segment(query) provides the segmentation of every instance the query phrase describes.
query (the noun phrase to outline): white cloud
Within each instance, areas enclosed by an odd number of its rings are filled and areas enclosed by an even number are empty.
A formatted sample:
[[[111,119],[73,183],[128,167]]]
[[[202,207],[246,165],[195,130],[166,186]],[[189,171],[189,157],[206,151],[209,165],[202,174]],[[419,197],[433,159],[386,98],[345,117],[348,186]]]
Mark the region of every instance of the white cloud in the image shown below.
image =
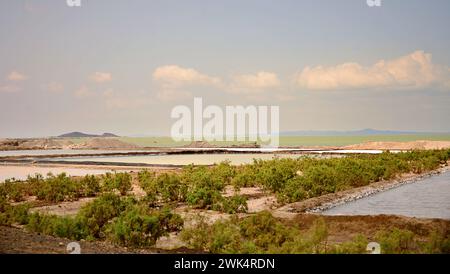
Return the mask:
[[[9,93],[13,93],[18,92],[22,89],[20,87],[13,85],[3,85],[5,86],[0,86],[0,92]]]
[[[90,79],[95,82],[97,83],[101,83],[108,82],[112,80],[112,76],[111,73],[103,72],[95,72],[95,73],[91,75]]]
[[[440,66],[432,63],[432,55],[423,51],[416,51],[408,55],[392,60],[381,60],[371,66],[366,67],[356,63],[346,63],[335,66],[323,67],[325,66],[307,67],[296,76],[295,82],[299,87],[312,90],[331,90],[354,89],[381,89],[385,88],[396,89],[411,89],[428,87],[432,86],[445,87],[450,79],[450,73],[447,67]]]
[[[153,74],[153,79],[165,87],[176,88],[192,85],[218,86],[221,84],[221,80],[217,77],[213,77],[203,74],[196,70],[191,68],[185,68],[175,65],[169,65],[156,68]]]
[[[281,85],[279,80],[277,74],[271,72],[261,71],[254,74],[250,74],[236,75],[232,77],[232,82],[230,86],[230,91],[238,93],[256,93],[261,92],[265,90],[277,88]]]
[[[12,71],[7,77],[8,80],[13,81],[22,81],[27,79],[26,75],[25,75],[21,73],[16,71]]]
[[[280,86],[280,81],[275,73],[263,71],[260,71],[254,74],[249,74],[235,75],[231,77],[231,81],[227,82],[223,81],[221,78],[202,73],[192,68],[184,68],[177,65],[169,65],[156,68],[153,74],[153,79],[159,86],[156,96],[163,101],[175,100],[181,98],[188,98],[192,96],[192,87],[209,87],[233,93],[252,94],[260,93],[263,91],[276,88]]]

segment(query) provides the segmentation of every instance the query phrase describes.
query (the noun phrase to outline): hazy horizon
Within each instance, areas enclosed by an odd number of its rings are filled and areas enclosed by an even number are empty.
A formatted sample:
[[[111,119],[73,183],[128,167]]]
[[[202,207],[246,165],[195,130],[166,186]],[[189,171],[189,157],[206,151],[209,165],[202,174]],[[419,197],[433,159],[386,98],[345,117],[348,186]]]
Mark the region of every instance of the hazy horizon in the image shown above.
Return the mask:
[[[431,134],[440,135],[438,134],[446,135],[450,135],[450,131],[400,131],[390,130],[376,129],[364,128],[366,129],[342,130],[296,130],[284,131],[280,132],[280,136],[284,136],[286,137],[293,136],[291,137],[299,136],[297,137],[306,136],[349,136],[365,136],[360,134],[367,130],[379,132],[383,132],[387,131],[392,133],[387,133],[373,134],[374,135],[410,135]],[[103,133],[111,133],[120,137],[131,137],[135,138],[156,137],[170,137],[170,135],[148,134],[134,134],[128,135],[122,134],[115,132],[89,132],[74,130],[75,131],[64,132],[54,135],[47,135],[41,136],[36,135],[18,136],[10,136],[4,137],[0,136],[0,138],[47,138],[60,137],[60,135],[72,133],[80,133],[92,135],[99,135],[100,138]],[[368,134],[368,136],[372,135],[372,134]],[[355,133],[355,135],[351,134]]]

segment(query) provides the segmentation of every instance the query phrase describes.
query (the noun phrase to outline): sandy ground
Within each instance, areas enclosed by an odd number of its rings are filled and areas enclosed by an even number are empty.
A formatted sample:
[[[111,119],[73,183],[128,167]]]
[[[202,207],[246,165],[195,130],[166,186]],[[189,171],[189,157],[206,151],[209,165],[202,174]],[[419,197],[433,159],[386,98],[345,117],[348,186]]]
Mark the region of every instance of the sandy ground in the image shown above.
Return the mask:
[[[129,172],[136,175],[140,170],[146,169],[157,174],[168,171],[178,172],[180,168],[173,167],[155,166],[150,167],[122,166],[96,165],[68,164],[35,164],[29,163],[25,164],[9,163],[0,163],[0,183],[7,179],[14,178],[18,180],[25,180],[28,175],[39,174],[45,175],[49,173],[55,174],[65,173],[73,177],[78,177],[88,175],[99,175],[108,172]]]
[[[68,254],[67,245],[72,242],[72,240],[28,232],[21,228],[13,227],[0,226],[0,254]],[[82,240],[77,242],[80,246],[82,254],[145,254],[168,253],[187,253],[192,251],[186,249],[186,248],[166,250],[155,247],[148,249],[139,249],[116,246],[107,242],[101,241],[90,242]]]
[[[118,140],[115,138],[110,138],[101,137],[97,138],[86,138],[86,140],[80,143],[75,143],[65,138],[41,138],[19,139],[0,139],[0,150],[17,150],[40,149],[120,149],[133,149],[138,148],[138,146]]]
[[[114,138],[89,138],[88,140],[81,143],[75,144],[70,145],[68,148],[73,149],[135,149],[139,148],[138,146],[118,140]]]
[[[359,144],[351,145],[342,147],[342,149],[356,149],[373,150],[371,149],[380,150],[409,150],[418,149],[422,150],[439,149],[445,149],[450,148],[450,141],[440,141],[418,140],[420,141],[402,142],[367,142]]]
[[[103,138],[88,138],[80,143],[74,143],[68,139],[60,138],[43,138],[21,139],[0,139],[0,150],[18,150],[41,149],[119,149],[126,150],[143,148],[136,145],[119,140],[116,138]],[[418,141],[402,142],[375,142],[371,141],[342,147],[330,146],[315,146],[315,148],[327,150],[330,149],[351,149],[368,150],[372,149],[383,150],[400,150],[423,149],[437,149],[450,148],[450,141],[441,141],[419,140]],[[191,144],[184,147],[188,148],[212,148],[217,147],[206,142],[194,142]],[[240,146],[231,146],[234,147],[259,147],[255,144],[253,145]],[[312,147],[308,147],[296,146],[296,148],[314,148]]]
[[[49,205],[38,207],[36,207],[29,210],[32,212],[36,212],[60,216],[73,216],[77,214],[80,208],[95,199],[96,198],[82,198],[78,200],[71,202],[64,202],[54,205]]]

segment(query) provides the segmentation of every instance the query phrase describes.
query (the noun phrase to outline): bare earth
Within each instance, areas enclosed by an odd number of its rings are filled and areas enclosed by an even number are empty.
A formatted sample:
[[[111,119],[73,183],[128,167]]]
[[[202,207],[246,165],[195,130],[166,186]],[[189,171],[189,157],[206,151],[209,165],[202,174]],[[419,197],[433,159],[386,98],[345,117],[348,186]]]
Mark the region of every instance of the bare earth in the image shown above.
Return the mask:
[[[421,150],[440,149],[445,149],[450,148],[450,141],[437,141],[419,140],[421,141],[401,142],[367,142],[359,144],[351,145],[343,147],[343,149],[368,150],[410,150],[417,149]]]
[[[0,139],[0,150],[19,150],[42,149],[101,149],[124,150],[142,149],[142,147],[113,138],[98,137],[100,138],[88,138],[80,143],[76,143],[64,138],[42,138],[20,139]],[[314,146],[318,149],[349,149],[368,150],[372,149],[383,150],[400,150],[423,149],[439,149],[450,148],[450,141],[440,141],[418,140],[420,141],[402,142],[368,142],[341,147],[331,146]],[[191,144],[184,147],[193,148],[212,148],[217,146],[215,146],[206,142],[194,142]],[[233,146],[231,147],[258,147],[256,144],[255,145]],[[308,147],[296,146],[296,148],[307,148],[311,149],[313,147]]]

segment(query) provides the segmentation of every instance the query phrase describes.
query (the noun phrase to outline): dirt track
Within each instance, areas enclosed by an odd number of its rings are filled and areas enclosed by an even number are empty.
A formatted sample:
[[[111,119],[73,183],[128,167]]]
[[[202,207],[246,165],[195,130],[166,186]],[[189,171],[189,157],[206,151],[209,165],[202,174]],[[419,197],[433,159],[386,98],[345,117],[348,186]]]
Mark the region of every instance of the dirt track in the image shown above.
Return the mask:
[[[43,253],[48,254],[63,254],[68,253],[66,249],[68,243],[72,242],[71,240],[33,233],[28,233],[22,229],[11,227],[0,226],[0,253],[14,253],[39,254]],[[82,253],[99,253],[103,254],[120,253],[156,253],[151,251],[135,250],[131,251],[125,248],[117,247],[101,242],[89,242],[81,241],[80,244]]]

